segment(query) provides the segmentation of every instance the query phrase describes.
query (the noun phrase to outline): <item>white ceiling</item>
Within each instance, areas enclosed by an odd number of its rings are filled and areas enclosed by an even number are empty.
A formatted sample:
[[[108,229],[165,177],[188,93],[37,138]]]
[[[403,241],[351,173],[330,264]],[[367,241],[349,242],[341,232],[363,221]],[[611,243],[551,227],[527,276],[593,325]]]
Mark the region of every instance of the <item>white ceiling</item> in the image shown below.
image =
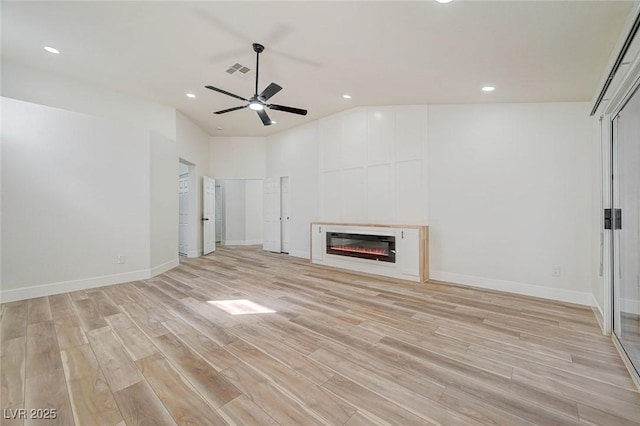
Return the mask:
[[[446,5],[427,0],[408,2],[270,2],[55,2],[2,2],[2,60],[61,74],[178,108],[213,136],[264,136],[359,105],[514,102],[591,101],[633,3],[629,1],[454,1]],[[279,123],[265,128],[254,112],[247,109],[216,116],[211,112],[239,105],[243,102],[203,88],[209,84],[248,98],[254,93],[255,57],[251,42],[263,43],[267,49],[260,57],[260,91],[273,81],[285,88],[269,102],[309,109],[307,117],[269,110],[269,115]],[[247,76],[229,75],[224,71],[236,61],[253,69]],[[56,57],[41,49],[45,44],[58,48],[62,53]],[[486,94],[479,89],[486,84],[495,85],[496,91]],[[196,93],[196,99],[187,99],[186,92]],[[342,98],[343,92],[354,96],[350,101]]]

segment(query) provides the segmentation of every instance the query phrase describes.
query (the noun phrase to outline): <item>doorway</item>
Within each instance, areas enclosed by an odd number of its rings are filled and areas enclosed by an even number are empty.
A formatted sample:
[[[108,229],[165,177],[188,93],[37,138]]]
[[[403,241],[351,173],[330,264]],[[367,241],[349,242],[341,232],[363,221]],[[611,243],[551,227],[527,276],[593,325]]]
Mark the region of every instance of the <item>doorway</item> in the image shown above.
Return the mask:
[[[179,222],[178,233],[179,237],[178,254],[187,257],[189,248],[188,246],[189,212],[188,200],[189,192],[189,170],[187,164],[179,163]]]
[[[256,178],[216,178],[216,239],[222,245],[251,245],[262,244],[263,226],[263,180]]]
[[[178,193],[179,197],[178,210],[178,254],[182,256],[193,257],[198,257],[200,254],[198,250],[198,239],[199,220],[198,209],[197,172],[195,164],[180,158],[178,165]]]
[[[611,161],[612,173],[611,202],[612,208],[607,216],[612,232],[612,300],[613,306],[612,333],[638,378],[640,371],[640,220],[640,94],[637,87],[611,121],[612,152]]]

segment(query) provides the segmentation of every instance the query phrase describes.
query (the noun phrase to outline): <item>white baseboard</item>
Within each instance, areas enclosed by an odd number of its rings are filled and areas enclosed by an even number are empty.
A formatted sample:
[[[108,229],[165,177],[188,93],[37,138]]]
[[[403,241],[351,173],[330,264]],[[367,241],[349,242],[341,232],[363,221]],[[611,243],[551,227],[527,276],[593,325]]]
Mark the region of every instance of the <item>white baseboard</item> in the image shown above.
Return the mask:
[[[16,289],[6,290],[0,290],[0,303],[4,303],[9,302],[53,295],[62,293],[88,289],[110,285],[118,284],[147,279],[160,274],[179,265],[179,259],[175,259],[150,269],[129,272],[125,273],[61,282],[45,284]]]
[[[150,270],[143,270],[105,276],[95,277],[84,279],[53,283],[39,285],[16,289],[0,291],[0,302],[4,303],[14,301],[46,296],[62,293],[93,288],[145,279],[150,278]]]
[[[226,240],[221,242],[221,245],[236,245],[240,246],[251,245],[263,244],[263,240],[261,239],[259,240]]]
[[[602,331],[605,333],[604,326],[604,319],[603,321],[604,316],[603,311],[593,294],[591,294],[591,308]]]
[[[150,269],[150,277],[154,277],[155,276],[163,273],[169,270],[178,266],[179,266],[179,259],[177,258],[172,260],[156,266]]]
[[[591,293],[591,301],[590,306],[595,310],[593,311],[597,311],[602,318],[604,316],[602,307],[599,304],[595,297]]]
[[[429,279],[448,282],[482,288],[501,291],[523,295],[548,299],[582,305],[591,306],[592,302],[592,297],[591,293],[535,285],[517,282],[506,281],[482,277],[471,276],[460,274],[430,270]]]
[[[309,259],[311,258],[310,253],[309,251],[291,250],[290,249],[289,254],[290,256],[307,259]]]

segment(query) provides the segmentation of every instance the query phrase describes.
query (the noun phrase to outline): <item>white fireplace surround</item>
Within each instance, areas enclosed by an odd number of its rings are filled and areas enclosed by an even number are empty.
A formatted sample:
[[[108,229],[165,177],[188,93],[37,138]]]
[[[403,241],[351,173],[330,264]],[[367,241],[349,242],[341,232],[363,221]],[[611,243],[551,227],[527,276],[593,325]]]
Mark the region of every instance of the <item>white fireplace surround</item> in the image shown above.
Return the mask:
[[[428,278],[428,227],[419,225],[388,225],[366,224],[348,224],[325,222],[316,222],[311,224],[311,257],[312,263],[360,272],[373,274],[419,282],[425,282]],[[355,257],[349,257],[327,253],[327,240],[326,236],[328,232],[346,233],[368,235],[395,236],[395,262],[387,262]]]

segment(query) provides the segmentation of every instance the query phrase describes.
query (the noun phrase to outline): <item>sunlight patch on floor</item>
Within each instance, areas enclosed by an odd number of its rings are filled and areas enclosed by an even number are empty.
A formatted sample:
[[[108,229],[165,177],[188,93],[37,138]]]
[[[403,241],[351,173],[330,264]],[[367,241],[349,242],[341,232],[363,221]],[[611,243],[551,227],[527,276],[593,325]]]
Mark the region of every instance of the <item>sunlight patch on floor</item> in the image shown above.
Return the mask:
[[[246,299],[237,299],[235,300],[228,300],[208,301],[208,303],[213,305],[232,315],[256,314],[267,313],[275,313],[276,311]]]

